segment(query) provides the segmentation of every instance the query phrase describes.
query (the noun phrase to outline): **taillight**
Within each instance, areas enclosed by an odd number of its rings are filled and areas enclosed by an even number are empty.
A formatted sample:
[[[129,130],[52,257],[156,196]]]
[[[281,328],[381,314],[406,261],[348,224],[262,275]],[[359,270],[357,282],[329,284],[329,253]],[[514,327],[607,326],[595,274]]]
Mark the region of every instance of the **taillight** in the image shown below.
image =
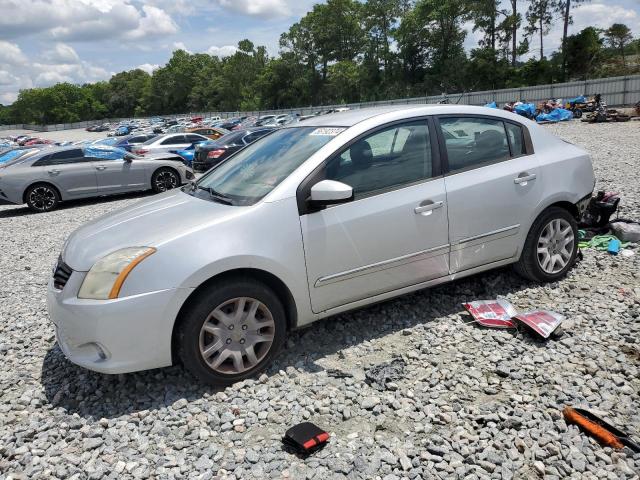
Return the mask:
[[[137,155],[143,155],[149,152],[147,151],[149,150],[142,149],[139,149],[135,150],[135,152]]]
[[[216,159],[223,155],[225,152],[225,150],[223,149],[218,149],[208,152],[207,157],[207,158],[211,158]]]

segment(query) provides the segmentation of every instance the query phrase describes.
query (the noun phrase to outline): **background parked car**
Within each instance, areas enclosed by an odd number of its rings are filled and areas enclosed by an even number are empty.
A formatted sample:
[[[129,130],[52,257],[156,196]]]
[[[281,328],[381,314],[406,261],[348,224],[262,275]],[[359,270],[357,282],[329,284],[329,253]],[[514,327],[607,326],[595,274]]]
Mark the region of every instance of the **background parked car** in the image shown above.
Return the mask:
[[[151,133],[143,133],[139,134],[135,134],[117,139],[113,146],[125,149],[126,151],[131,152],[133,148],[138,146],[148,141],[153,138],[157,137],[158,135]]]
[[[102,146],[90,146],[79,148],[74,146],[44,149],[30,156],[25,160],[8,162],[0,165],[0,203],[20,205],[26,203],[32,211],[45,212],[55,209],[61,201],[151,189],[157,192],[162,192],[179,186],[194,178],[193,173],[181,162],[173,158],[163,159],[159,157],[147,158],[138,157],[122,149]]]
[[[216,140],[225,135],[231,132],[230,131],[219,127],[193,127],[195,128],[190,128],[185,131],[188,133],[194,133],[202,135],[212,140]]]
[[[248,129],[236,131],[229,134],[216,141],[196,146],[192,166],[195,171],[205,171],[216,165],[232,154],[274,130],[276,128],[264,127],[256,127]]]
[[[193,144],[209,140],[206,136],[193,133],[175,133],[173,134],[166,134],[155,137],[142,144],[137,146],[132,149],[133,153],[140,155],[145,155],[149,153],[168,152],[180,150],[187,148]]]

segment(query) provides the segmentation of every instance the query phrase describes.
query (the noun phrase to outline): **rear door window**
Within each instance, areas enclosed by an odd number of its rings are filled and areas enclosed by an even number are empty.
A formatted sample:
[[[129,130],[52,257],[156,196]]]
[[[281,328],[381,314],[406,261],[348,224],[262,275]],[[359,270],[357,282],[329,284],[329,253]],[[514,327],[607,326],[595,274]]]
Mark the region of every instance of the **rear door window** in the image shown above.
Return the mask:
[[[46,156],[35,162],[32,166],[43,166],[67,164],[72,163],[76,163],[88,161],[84,156],[82,149],[75,149],[58,152],[56,152]]]
[[[485,118],[465,117],[446,117],[438,119],[444,136],[449,169],[451,171],[457,171],[481,166],[505,160],[510,158],[510,150],[504,123],[502,120]]]
[[[509,122],[505,122],[506,129],[511,149],[511,156],[516,157],[526,154],[526,150],[525,145],[523,128],[520,126]]]

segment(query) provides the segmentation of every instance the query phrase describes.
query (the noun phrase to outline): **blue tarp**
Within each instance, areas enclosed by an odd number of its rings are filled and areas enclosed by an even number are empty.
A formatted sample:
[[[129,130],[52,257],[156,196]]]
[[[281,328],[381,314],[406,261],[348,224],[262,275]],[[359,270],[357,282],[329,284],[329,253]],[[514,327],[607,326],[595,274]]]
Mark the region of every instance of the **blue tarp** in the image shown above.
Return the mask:
[[[93,145],[101,145],[112,146],[119,141],[121,141],[117,138],[113,137],[109,137],[104,139],[98,140],[93,142]]]
[[[496,101],[489,103],[485,105],[485,107],[490,108],[492,108],[497,109],[498,107]]]
[[[524,116],[528,118],[533,118],[535,115],[536,107],[534,104],[530,103],[524,103],[514,107],[514,112],[518,114],[519,115]]]
[[[587,98],[584,96],[580,96],[573,98],[566,101],[571,105],[573,105],[577,103],[585,103],[587,102]]]
[[[84,153],[85,157],[89,157],[110,160],[115,160],[122,159],[127,153],[124,149],[115,147],[109,147],[91,146],[84,149]]]
[[[15,149],[17,150],[12,150],[0,155],[0,163],[4,163],[9,161],[25,153],[25,151],[20,149]]]
[[[573,113],[568,110],[560,108],[556,108],[547,114],[542,113],[536,117],[537,122],[541,122],[545,121],[548,122],[556,122],[565,121],[569,120],[573,118]]]

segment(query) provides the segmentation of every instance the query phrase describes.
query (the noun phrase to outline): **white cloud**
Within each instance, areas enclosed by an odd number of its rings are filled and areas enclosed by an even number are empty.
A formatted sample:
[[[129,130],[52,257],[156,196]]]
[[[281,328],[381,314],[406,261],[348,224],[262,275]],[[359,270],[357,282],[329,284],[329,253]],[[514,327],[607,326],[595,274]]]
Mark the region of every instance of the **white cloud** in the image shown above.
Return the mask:
[[[219,47],[217,46],[212,46],[208,49],[206,53],[210,55],[216,56],[221,58],[233,55],[238,49],[236,46],[229,45]]]
[[[18,45],[10,42],[0,40],[0,64],[18,65],[26,63],[27,59]]]
[[[178,26],[164,10],[150,5],[143,5],[139,8],[129,0],[0,0],[0,11],[12,13],[0,17],[0,31],[5,38],[14,38],[39,33],[57,40],[74,41],[87,41],[118,38],[126,40],[136,40],[173,34],[178,31]]]
[[[144,71],[151,75],[153,71],[161,67],[157,64],[152,64],[146,63],[144,64],[138,65],[136,68]]]
[[[0,93],[0,104],[7,105],[12,104],[17,98],[17,92],[7,92],[5,93]]]
[[[0,86],[7,85],[11,85],[15,83],[18,79],[15,76],[4,70],[0,70]]]
[[[133,40],[170,35],[177,33],[179,29],[178,26],[170,16],[163,10],[154,6],[144,5],[142,8],[144,15],[140,20],[139,25],[136,29],[126,34],[124,37]]]
[[[70,46],[63,43],[57,43],[54,47],[43,52],[42,57],[45,61],[52,63],[70,64],[74,64],[80,61],[79,57],[75,50]]]
[[[246,15],[255,16],[266,18],[282,16],[289,16],[292,11],[287,0],[217,0],[221,7]]]
[[[173,50],[171,51],[179,50],[183,50],[188,53],[192,53],[186,46],[183,42],[179,41],[180,42],[174,42],[171,48]]]

